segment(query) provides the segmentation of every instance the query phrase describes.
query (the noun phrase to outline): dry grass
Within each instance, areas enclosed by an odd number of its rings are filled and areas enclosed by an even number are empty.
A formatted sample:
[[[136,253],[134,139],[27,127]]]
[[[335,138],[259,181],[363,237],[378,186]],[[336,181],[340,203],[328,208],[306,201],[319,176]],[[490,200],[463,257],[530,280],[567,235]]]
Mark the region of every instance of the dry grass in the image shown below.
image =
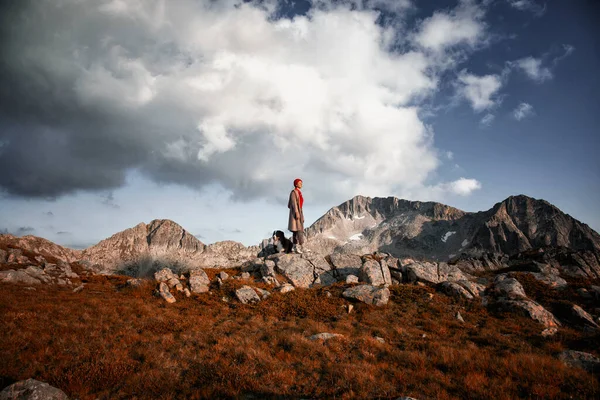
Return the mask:
[[[553,338],[545,339],[540,336],[541,326],[520,317],[489,313],[479,305],[455,300],[436,293],[430,288],[407,285],[393,286],[390,305],[380,308],[360,304],[348,315],[342,297],[343,285],[277,294],[256,305],[242,305],[235,301],[224,303],[222,297],[233,298],[233,290],[245,282],[230,280],[220,289],[212,288],[212,294],[181,298],[170,306],[152,295],[154,284],[149,282],[135,289],[124,286],[126,276],[96,276],[86,278],[86,288],[78,294],[65,287],[39,287],[34,292],[12,284],[0,284],[0,387],[31,377],[47,382],[62,389],[72,398],[87,399],[314,398],[395,398],[401,395],[439,399],[597,399],[600,395],[599,378],[582,371],[566,367],[555,358],[557,352],[573,347],[598,355],[598,335],[563,329]],[[321,332],[341,333],[344,337],[326,341],[310,341],[306,337]],[[461,323],[454,317],[459,310],[467,323]],[[374,337],[383,337],[386,343],[379,343]]]

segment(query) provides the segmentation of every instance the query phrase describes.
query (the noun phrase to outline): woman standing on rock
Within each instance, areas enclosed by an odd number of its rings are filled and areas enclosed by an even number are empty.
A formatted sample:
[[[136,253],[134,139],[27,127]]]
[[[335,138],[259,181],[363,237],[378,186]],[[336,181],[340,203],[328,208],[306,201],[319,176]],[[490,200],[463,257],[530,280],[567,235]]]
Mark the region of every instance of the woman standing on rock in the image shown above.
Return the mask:
[[[298,254],[302,254],[302,247],[305,241],[303,207],[303,198],[301,190],[303,183],[300,178],[294,180],[294,188],[291,192],[289,197],[288,206],[290,210],[289,215],[288,229],[293,232],[293,236],[292,240],[294,245],[293,251]]]

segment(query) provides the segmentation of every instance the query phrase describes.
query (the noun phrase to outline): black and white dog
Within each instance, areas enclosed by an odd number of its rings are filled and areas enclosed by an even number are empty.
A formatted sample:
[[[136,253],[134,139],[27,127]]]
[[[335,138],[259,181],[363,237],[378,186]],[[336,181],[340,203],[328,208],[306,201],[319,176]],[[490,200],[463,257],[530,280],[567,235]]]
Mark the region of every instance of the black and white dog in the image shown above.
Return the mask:
[[[292,241],[286,238],[283,231],[277,230],[273,232],[273,244],[275,248],[278,253],[280,252],[291,253],[293,248],[293,244]]]

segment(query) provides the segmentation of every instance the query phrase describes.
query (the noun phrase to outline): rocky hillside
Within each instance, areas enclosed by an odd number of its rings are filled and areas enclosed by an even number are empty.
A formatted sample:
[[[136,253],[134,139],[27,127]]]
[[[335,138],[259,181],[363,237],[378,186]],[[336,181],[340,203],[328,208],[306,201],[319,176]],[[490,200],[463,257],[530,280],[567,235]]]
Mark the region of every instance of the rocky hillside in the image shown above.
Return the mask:
[[[447,260],[462,254],[479,257],[487,253],[510,255],[532,248],[561,246],[574,250],[588,250],[600,254],[600,235],[586,225],[565,214],[548,202],[521,195],[510,197],[486,211],[474,213],[466,212],[435,202],[415,202],[393,198],[373,198],[358,196],[330,210],[307,230],[312,249],[321,252],[337,251],[360,254],[375,251],[383,251],[399,257]]]
[[[0,249],[6,251],[10,249],[16,249],[27,252],[34,253],[37,255],[52,259],[53,262],[60,261],[69,263],[78,260],[81,256],[81,251],[65,248],[50,241],[42,238],[30,235],[18,237],[8,234],[0,234]]]

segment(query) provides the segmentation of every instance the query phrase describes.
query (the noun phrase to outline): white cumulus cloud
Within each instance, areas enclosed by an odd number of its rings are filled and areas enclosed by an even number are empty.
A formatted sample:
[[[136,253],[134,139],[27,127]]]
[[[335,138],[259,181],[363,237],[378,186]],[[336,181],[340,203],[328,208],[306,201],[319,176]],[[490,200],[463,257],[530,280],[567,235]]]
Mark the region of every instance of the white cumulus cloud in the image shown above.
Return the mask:
[[[529,103],[521,102],[513,111],[513,117],[518,121],[520,121],[534,114],[534,110],[532,105],[528,104]]]
[[[14,154],[33,158],[25,173],[50,174],[47,191],[37,188],[39,195],[61,194],[80,189],[111,189],[123,183],[127,171],[134,170],[159,182],[177,183],[196,188],[218,183],[239,198],[267,197],[289,183],[290,177],[302,176],[308,193],[317,199],[348,198],[356,194],[389,195],[407,188],[426,188],[425,181],[441,163],[432,132],[419,117],[420,102],[438,90],[438,73],[444,66],[429,53],[458,45],[472,46],[485,38],[480,9],[471,1],[462,1],[456,9],[430,16],[417,30],[417,46],[391,52],[389,29],[376,24],[380,15],[373,7],[401,13],[412,6],[410,2],[370,1],[355,9],[330,3],[293,19],[273,19],[276,2],[248,3],[240,1],[104,0],[93,6],[77,0],[62,0],[59,6],[51,2],[32,2],[22,23],[16,26],[8,52],[15,65],[11,73],[23,77],[43,75],[58,88],[50,96],[66,95],[62,99],[47,97],[48,107],[65,107],[45,114],[61,115],[66,109],[77,114],[77,126],[69,119],[52,121],[54,131],[62,138],[41,150],[61,160],[62,165],[44,165],[35,151],[8,149]],[[479,77],[463,74],[461,78],[465,95],[477,109],[488,108],[498,87],[495,76]],[[83,154],[93,154],[93,159],[79,158],[69,150],[76,147]],[[9,187],[15,193],[33,193],[28,186]],[[47,138],[47,131],[33,129],[29,134]],[[27,96],[35,96],[36,85],[27,87]],[[9,137],[10,147],[20,143]],[[36,58],[26,56],[40,49]]]
[[[524,72],[531,79],[539,83],[543,82],[552,78],[552,74],[549,68],[542,66],[542,60],[532,57],[525,57],[513,63]]]
[[[469,101],[473,109],[477,112],[479,112],[493,107],[498,101],[496,97],[502,85],[502,79],[500,75],[489,75],[479,76],[469,73],[465,70],[462,70],[458,77],[457,88],[457,93],[464,98]]]

